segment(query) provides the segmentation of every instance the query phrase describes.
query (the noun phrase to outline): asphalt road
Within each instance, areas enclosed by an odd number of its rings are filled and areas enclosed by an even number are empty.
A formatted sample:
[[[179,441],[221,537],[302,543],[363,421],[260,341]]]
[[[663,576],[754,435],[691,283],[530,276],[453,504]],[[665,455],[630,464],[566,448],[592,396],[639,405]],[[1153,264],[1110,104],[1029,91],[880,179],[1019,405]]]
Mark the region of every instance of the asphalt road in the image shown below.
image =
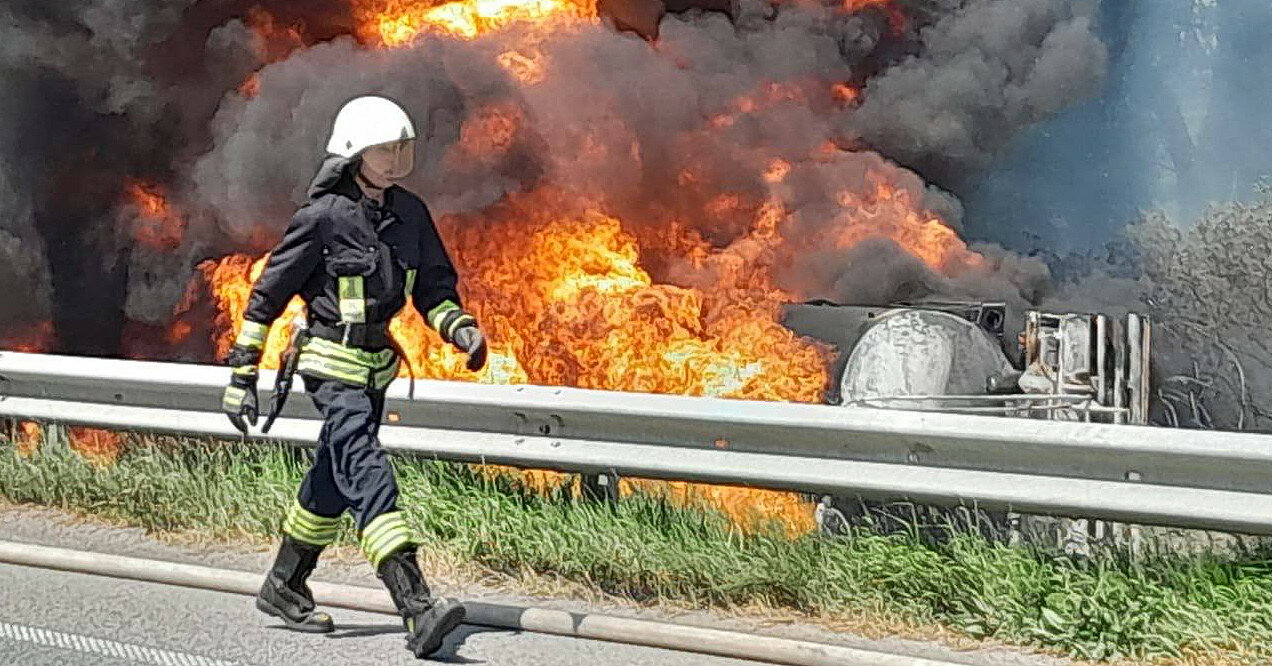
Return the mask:
[[[395,617],[340,609],[328,609],[338,625],[334,634],[315,636],[283,630],[279,622],[256,611],[249,597],[148,583],[0,564],[0,666],[241,666],[299,664],[306,666],[420,664],[405,649],[402,627]],[[594,641],[464,626],[453,634],[435,660],[442,663],[523,666],[753,666],[759,663]]]

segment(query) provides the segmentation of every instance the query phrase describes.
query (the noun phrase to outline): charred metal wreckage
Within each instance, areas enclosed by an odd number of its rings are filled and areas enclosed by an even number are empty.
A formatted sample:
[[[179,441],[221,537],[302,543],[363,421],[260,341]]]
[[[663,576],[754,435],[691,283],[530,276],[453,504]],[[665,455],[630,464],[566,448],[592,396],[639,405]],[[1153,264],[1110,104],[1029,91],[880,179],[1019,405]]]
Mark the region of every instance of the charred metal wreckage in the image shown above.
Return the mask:
[[[1132,312],[1121,319],[1098,314],[1026,312],[1018,335],[1008,335],[1009,313],[1004,303],[931,301],[897,303],[883,307],[840,305],[823,300],[786,306],[784,324],[796,332],[828,342],[840,350],[831,375],[835,381],[827,395],[828,403],[888,409],[948,412],[1068,421],[1147,425],[1151,390],[1149,376],[1152,330],[1150,318]],[[894,502],[868,502],[859,498],[823,497],[818,510],[818,522],[824,531],[836,532],[851,524],[870,523],[880,527],[913,529],[917,523],[936,521],[943,529],[958,524],[994,535],[1020,538],[1023,519],[1051,534],[1069,552],[1086,553],[1089,536],[1104,538],[1116,532],[1138,538],[1133,528],[1078,520],[1041,519],[1006,513],[996,516],[977,510],[949,510],[916,506],[900,498]]]
[[[1072,421],[1147,424],[1149,388],[1148,381],[1151,323],[1147,317],[1131,313],[1121,320],[1099,315],[1028,311],[1022,332],[1017,336],[1007,336],[1008,311],[1004,303],[934,302],[899,303],[885,307],[838,305],[823,300],[787,306],[784,323],[797,332],[834,344],[841,350],[833,371],[836,384],[827,397],[829,403],[887,408],[985,414]]]

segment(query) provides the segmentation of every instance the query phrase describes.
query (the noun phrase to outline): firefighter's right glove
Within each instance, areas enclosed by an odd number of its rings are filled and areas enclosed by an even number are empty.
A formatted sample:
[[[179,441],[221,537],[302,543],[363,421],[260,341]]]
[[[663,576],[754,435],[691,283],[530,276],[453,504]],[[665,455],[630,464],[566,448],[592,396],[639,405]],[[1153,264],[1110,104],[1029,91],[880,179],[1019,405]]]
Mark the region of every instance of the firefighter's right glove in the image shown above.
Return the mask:
[[[235,428],[245,435],[248,434],[247,423],[256,426],[259,414],[257,393],[259,350],[241,346],[236,344],[231,350],[228,361],[232,369],[231,379],[223,394],[222,408]]]
[[[453,335],[453,341],[456,347],[464,351],[468,356],[467,369],[473,372],[477,372],[485,366],[487,358],[487,346],[484,336],[476,325],[467,325],[456,330]]]

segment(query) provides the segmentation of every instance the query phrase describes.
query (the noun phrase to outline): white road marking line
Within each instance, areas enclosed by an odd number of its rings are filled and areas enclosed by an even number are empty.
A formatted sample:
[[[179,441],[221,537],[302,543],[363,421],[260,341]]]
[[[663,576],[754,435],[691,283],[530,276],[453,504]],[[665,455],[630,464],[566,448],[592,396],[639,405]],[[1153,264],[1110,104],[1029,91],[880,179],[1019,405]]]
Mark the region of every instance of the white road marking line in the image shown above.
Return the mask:
[[[73,650],[85,653],[111,657],[125,658],[155,666],[240,666],[236,663],[211,659],[196,655],[80,635],[0,622],[0,637],[50,647]]]

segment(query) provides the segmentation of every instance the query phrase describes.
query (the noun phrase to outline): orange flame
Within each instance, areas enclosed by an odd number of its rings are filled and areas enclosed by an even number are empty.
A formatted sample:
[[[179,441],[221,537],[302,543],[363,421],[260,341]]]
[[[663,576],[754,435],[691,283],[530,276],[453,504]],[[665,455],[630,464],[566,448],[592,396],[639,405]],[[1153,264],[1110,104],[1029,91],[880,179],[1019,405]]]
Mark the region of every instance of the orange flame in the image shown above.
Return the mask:
[[[738,526],[749,532],[766,524],[777,523],[790,537],[810,533],[817,528],[813,506],[797,494],[722,485],[709,485],[624,478],[619,480],[619,495],[626,498],[637,492],[652,496],[665,498],[680,506],[703,505],[721,510]],[[487,465],[480,468],[487,475],[493,477],[508,475],[519,479],[528,487],[542,492],[561,487],[570,479],[567,474],[538,470],[518,470],[508,467]],[[576,496],[582,492],[576,484],[570,488]]]
[[[779,158],[775,158],[771,162],[763,177],[765,181],[771,184],[779,183],[785,180],[791,169],[790,163]]]
[[[831,92],[832,98],[841,104],[850,105],[855,105],[859,103],[861,98],[861,89],[846,83],[836,83],[832,85]]]
[[[218,309],[216,324],[219,334],[215,340],[218,357],[223,358],[228,354],[240,327],[246,308],[252,284],[263,270],[267,256],[256,259],[243,255],[232,255],[217,261],[208,261],[199,265],[200,272],[210,287]],[[261,363],[266,367],[277,368],[280,362],[281,354],[286,346],[290,327],[286,325],[271,328]],[[298,298],[294,298],[280,318],[282,322],[289,322],[303,310],[303,302]]]
[[[137,213],[132,222],[131,235],[138,244],[157,251],[168,251],[178,248],[184,239],[186,224],[184,218],[174,213],[170,207],[164,194],[158,186],[134,181],[127,186],[126,194]]]
[[[43,442],[44,434],[42,426],[38,423],[27,421],[23,421],[18,424],[19,431],[17,441],[17,452],[23,457],[34,455],[40,448]]]
[[[621,480],[620,487],[626,494],[637,488],[648,494],[662,495],[679,505],[703,504],[720,508],[738,525],[749,531],[769,522],[775,522],[782,526],[789,536],[796,536],[813,532],[817,527],[812,505],[797,494],[753,489],[731,486],[694,484],[682,482],[658,482]]]
[[[187,321],[176,321],[165,333],[165,342],[170,345],[179,345],[187,340],[193,331],[193,324]]]
[[[572,22],[597,20],[596,0],[462,0],[440,4],[409,0],[353,0],[359,36],[366,42],[392,47],[408,45],[420,34],[428,32],[466,39],[473,39],[484,33],[502,29],[518,23],[546,24],[550,18],[552,27],[562,27]]]
[[[897,35],[903,35],[908,26],[909,20],[905,13],[895,4],[894,0],[845,0],[845,9],[851,13],[857,13],[872,7],[881,10],[887,16],[891,31]]]
[[[285,25],[269,11],[259,6],[253,6],[248,12],[245,22],[252,32],[254,50],[258,59],[265,64],[277,62],[285,59],[293,52],[305,46],[307,42],[304,27],[299,24]],[[246,99],[254,98],[260,92],[261,82],[259,72],[254,72],[244,79],[237,88],[238,95]]]
[[[259,6],[254,6],[249,10],[246,22],[251,29],[255,41],[254,45],[258,55],[265,62],[276,62],[284,59],[292,52],[304,46],[306,42],[303,27],[296,24],[284,25],[270,12]]]
[[[952,274],[984,266],[985,258],[968,248],[964,241],[938,217],[917,207],[910,193],[874,176],[874,189],[865,193],[841,191],[838,198],[843,209],[842,216],[849,222],[838,227],[833,243],[840,248],[849,249],[867,238],[888,237],[933,268],[944,274]]]
[[[479,109],[462,123],[457,149],[467,158],[475,157],[484,162],[491,162],[505,154],[513,144],[524,120],[518,107],[511,105],[492,105]]]
[[[248,99],[254,98],[260,92],[260,80],[258,74],[253,73],[240,84],[236,92],[241,96]]]
[[[54,347],[55,333],[53,321],[44,321],[24,328],[0,338],[0,350],[7,350],[25,353],[44,353],[49,351]]]
[[[545,66],[543,54],[533,49],[526,49],[521,51],[515,50],[506,51],[498,56],[497,61],[503,68],[524,84],[531,85],[541,82],[545,77]]]
[[[68,431],[69,442],[72,449],[76,451],[89,461],[98,465],[109,465],[114,463],[122,452],[123,440],[120,434],[113,432],[94,428],[82,427],[70,427]]]

